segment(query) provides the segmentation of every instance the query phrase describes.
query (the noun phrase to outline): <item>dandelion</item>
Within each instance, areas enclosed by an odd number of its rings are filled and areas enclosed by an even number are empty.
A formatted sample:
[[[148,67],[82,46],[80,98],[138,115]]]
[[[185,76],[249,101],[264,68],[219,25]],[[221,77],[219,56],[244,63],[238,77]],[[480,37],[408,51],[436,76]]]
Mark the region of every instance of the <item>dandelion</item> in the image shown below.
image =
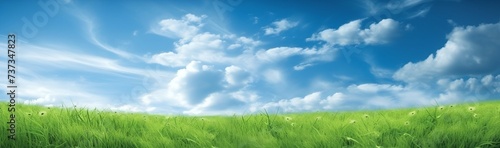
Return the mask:
[[[475,109],[475,107],[469,107],[468,110],[470,111],[474,111]]]
[[[408,114],[411,116],[412,116],[416,114],[416,111],[413,111]]]
[[[348,123],[355,124],[356,122],[356,120],[352,120]]]
[[[444,106],[441,106],[437,109],[441,110],[444,110]]]
[[[291,121],[293,119],[290,117],[285,117],[286,122],[287,121]]]
[[[40,117],[41,116],[45,116],[47,113],[44,111],[40,111],[42,112],[39,112]]]
[[[478,114],[474,113],[473,116],[475,118],[479,117],[478,116]]]
[[[368,120],[369,116],[368,114],[364,114],[363,116],[366,120],[367,118]]]
[[[291,126],[295,126],[295,123],[291,123]]]

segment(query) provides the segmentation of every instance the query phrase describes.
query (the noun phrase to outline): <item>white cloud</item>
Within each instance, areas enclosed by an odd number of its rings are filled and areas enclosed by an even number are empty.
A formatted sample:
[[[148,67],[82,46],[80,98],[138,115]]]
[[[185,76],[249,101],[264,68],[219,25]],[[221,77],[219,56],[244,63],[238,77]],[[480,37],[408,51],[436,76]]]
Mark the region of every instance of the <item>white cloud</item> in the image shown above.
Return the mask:
[[[117,60],[113,60],[102,57],[95,56],[89,55],[82,53],[78,53],[63,51],[62,50],[43,47],[37,46],[29,45],[25,48],[33,49],[33,52],[26,52],[21,56],[22,60],[30,63],[30,65],[44,65],[46,69],[48,66],[54,68],[75,69],[83,71],[88,71],[102,73],[108,73],[110,72],[122,74],[129,74],[142,76],[146,75],[143,69],[132,68],[125,66],[121,65]],[[55,57],[45,55],[60,55]]]
[[[317,110],[321,109],[317,107],[321,100],[321,92],[314,92],[302,98],[298,97],[297,97],[290,99],[284,99],[277,102],[271,102],[266,104],[262,106],[262,108],[267,109],[273,108],[277,108],[281,109],[285,112],[303,111],[306,110]]]
[[[500,54],[500,41],[496,39],[500,38],[500,23],[494,24],[482,24],[477,26],[457,27],[448,35],[448,40],[445,45],[434,54],[429,55],[425,60],[415,63],[411,62],[405,65],[392,76],[396,79],[411,82],[429,80],[445,76],[456,76],[479,75],[484,75],[494,73],[500,71],[500,67],[497,66],[500,61],[498,57]]]
[[[389,1],[391,2],[387,3],[386,8],[390,10],[393,13],[400,13],[400,12],[422,4],[426,2],[430,1],[432,0],[403,0],[401,1]]]
[[[90,85],[76,81],[62,81],[44,77],[32,78],[34,77],[27,77],[21,78],[17,78],[17,84],[23,84],[18,86],[18,94],[22,94],[19,99],[23,102],[29,104],[33,104],[54,106],[69,105],[75,104],[81,107],[85,106],[88,107],[96,107],[102,109],[106,108],[106,104],[112,104],[113,101],[109,98],[98,95],[96,95],[97,91],[89,89]]]
[[[272,83],[279,83],[283,81],[284,80],[283,76],[284,77],[281,71],[274,69],[269,69],[271,70],[266,70],[263,74],[266,81]]]
[[[95,45],[100,47],[105,50],[115,54],[121,57],[128,58],[140,58],[128,52],[127,52],[108,45],[107,44],[100,41],[97,36],[95,30],[95,26],[93,21],[85,14],[77,10],[76,8],[74,11],[77,11],[77,13],[75,13],[75,16],[82,21],[83,21],[87,28],[87,32],[89,36],[91,42]]]
[[[362,20],[355,20],[341,26],[337,29],[326,29],[316,34],[314,34],[309,38],[305,40],[309,41],[324,41],[331,45],[337,45],[344,46],[348,45],[369,44],[383,44],[388,42],[397,32],[400,23],[391,19],[384,19],[379,22],[371,24],[368,28],[362,29],[361,24]]]
[[[194,60],[198,61],[209,62],[226,62],[227,59],[224,52],[223,41],[220,35],[213,34],[209,33],[201,33],[193,36],[189,42],[185,43],[181,41],[175,44],[175,52],[170,51],[157,54],[153,55],[150,62],[155,63],[161,64],[165,66],[174,67],[182,67]]]
[[[418,17],[425,17],[425,15],[429,12],[431,7],[426,7],[417,11],[413,14],[408,17],[410,19]]]
[[[152,107],[142,106],[136,105],[127,104],[123,105],[109,108],[110,109],[113,111],[117,111],[130,112],[152,112],[156,110],[156,107]]]
[[[296,22],[290,21],[286,19],[281,19],[283,20],[276,21],[272,23],[272,26],[274,27],[268,27],[264,28],[265,34],[266,35],[276,35],[283,31],[290,29],[297,26],[298,24],[298,22]]]
[[[425,16],[430,9],[431,7],[430,5],[425,3],[431,2],[433,0],[399,0],[397,1],[389,1],[385,3],[385,2],[380,3],[375,1],[363,1],[363,6],[366,11],[368,15],[375,17],[377,19],[379,19],[384,16],[386,17],[391,15],[394,16],[399,15],[401,14],[406,15],[407,18],[411,19],[417,17],[421,17]],[[414,8],[418,7],[421,9],[416,9]]]
[[[214,93],[210,95],[209,95],[202,103],[191,108],[183,112],[184,114],[197,115],[232,115],[238,112],[241,112],[241,107],[245,107],[247,105],[239,100],[238,100],[227,94],[221,93]]]
[[[275,47],[277,48],[272,48],[264,51],[262,50],[258,51],[256,54],[257,58],[262,60],[269,61],[275,61],[283,59],[291,56],[300,54],[302,52],[302,48],[296,47]]]
[[[289,47],[277,47],[266,50],[260,50],[255,53],[256,57],[260,60],[266,62],[274,62],[282,60],[288,58],[292,56],[300,56],[304,57],[304,60],[298,64],[294,66],[294,70],[302,70],[308,67],[313,66],[315,62],[330,61],[334,60],[337,50],[338,49],[325,45],[318,49],[316,48],[311,48]]]
[[[260,104],[257,110],[267,109],[268,110],[278,110],[288,112],[310,111],[321,110],[336,110],[369,109],[382,109],[408,107],[418,107],[436,105],[436,103],[443,104],[457,103],[461,101],[478,101],[486,98],[490,98],[494,95],[499,93],[500,83],[500,76],[495,77],[491,76],[486,76],[481,79],[493,79],[489,86],[483,85],[479,80],[482,78],[470,78],[465,80],[459,79],[445,79],[438,81],[438,87],[421,87],[410,85],[378,84],[379,83],[367,83],[356,85],[351,85],[345,89],[337,87],[332,89],[336,89],[330,96],[323,96],[321,92],[314,92],[303,97],[296,97],[289,99],[284,99]]]
[[[400,91],[404,89],[400,86],[387,84],[381,84],[365,83],[367,84],[356,85],[352,85],[348,87],[348,90],[353,91],[357,91],[371,93],[377,93],[381,91]]]
[[[155,26],[151,29],[153,33],[171,38],[180,38],[185,39],[190,38],[197,34],[200,30],[200,28],[204,25],[200,22],[206,17],[205,15],[199,16],[198,16],[191,14],[186,14],[186,15],[181,18],[183,19],[166,19],[162,20]]]
[[[293,69],[297,71],[303,70],[308,67],[313,66],[313,64],[307,63],[301,63],[301,64],[294,66]]]
[[[234,86],[238,86],[245,85],[252,82],[253,81],[249,72],[236,66],[232,65],[233,66],[226,67],[225,70],[225,78],[228,84]]]
[[[257,101],[260,97],[254,90],[245,89],[254,81],[250,73],[244,69],[233,65],[220,70],[219,70],[214,66],[201,64],[203,63],[199,61],[192,61],[183,69],[178,70],[176,76],[165,85],[161,86],[150,93],[145,94],[141,98],[142,103],[144,106],[160,108],[167,104],[168,111],[173,112],[177,111],[178,113],[194,115],[230,114],[237,113],[241,113],[243,107],[249,104]]]
[[[223,75],[222,73],[213,69],[209,66],[200,64],[202,63],[197,61],[192,61],[183,69],[178,70],[176,75],[168,84],[168,89],[166,90],[169,94],[169,98],[177,100],[188,105],[195,105],[201,103],[207,97],[211,94],[222,89]]]
[[[338,92],[329,96],[324,100],[322,100],[321,99],[320,104],[323,105],[323,109],[334,109],[334,107],[339,106],[345,98],[344,94],[339,92]]]

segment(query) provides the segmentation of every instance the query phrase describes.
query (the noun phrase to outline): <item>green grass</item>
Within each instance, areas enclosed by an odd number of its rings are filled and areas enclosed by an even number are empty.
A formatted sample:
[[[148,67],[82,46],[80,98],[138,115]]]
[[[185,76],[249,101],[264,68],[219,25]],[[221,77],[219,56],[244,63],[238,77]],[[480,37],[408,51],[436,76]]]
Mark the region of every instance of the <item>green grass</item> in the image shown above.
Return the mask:
[[[16,113],[16,141],[7,140],[9,114],[6,103],[0,103],[0,122],[1,148],[14,147],[78,147],[82,148],[91,147],[214,147],[224,148],[243,147],[263,147],[267,148],[282,147],[290,148],[297,147],[442,147],[500,147],[500,101],[491,101],[477,104],[464,104],[452,106],[409,109],[374,111],[301,113],[293,114],[268,114],[264,112],[259,114],[239,116],[213,116],[201,117],[179,116],[168,116],[110,112],[73,108],[50,108],[38,106],[17,104]]]

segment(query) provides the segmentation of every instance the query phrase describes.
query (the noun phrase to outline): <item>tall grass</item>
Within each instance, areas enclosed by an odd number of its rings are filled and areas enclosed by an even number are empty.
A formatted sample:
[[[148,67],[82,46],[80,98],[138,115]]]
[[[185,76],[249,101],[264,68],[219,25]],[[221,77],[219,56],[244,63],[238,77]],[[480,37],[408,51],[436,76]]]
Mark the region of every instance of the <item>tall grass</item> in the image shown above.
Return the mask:
[[[269,114],[265,111],[259,114],[239,116],[208,116],[202,117],[150,115],[135,113],[117,113],[109,111],[102,111],[77,108],[50,108],[38,106],[17,104],[16,113],[17,127],[16,131],[17,141],[7,141],[7,123],[9,114],[6,109],[7,103],[0,103],[0,119],[4,124],[0,125],[1,137],[0,147],[4,148],[11,147],[146,147],[218,147],[222,148],[231,147],[305,147],[500,147],[500,101],[475,104],[468,104],[423,108],[376,111],[302,113],[290,114]]]

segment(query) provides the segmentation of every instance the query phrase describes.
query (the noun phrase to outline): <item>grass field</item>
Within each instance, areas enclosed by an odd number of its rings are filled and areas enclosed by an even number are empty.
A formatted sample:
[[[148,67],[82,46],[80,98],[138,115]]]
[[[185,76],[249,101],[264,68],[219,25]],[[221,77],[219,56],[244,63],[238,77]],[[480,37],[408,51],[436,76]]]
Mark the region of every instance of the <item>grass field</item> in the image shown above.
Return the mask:
[[[201,117],[149,115],[133,113],[118,113],[107,111],[99,111],[76,108],[52,108],[37,106],[17,104],[16,113],[16,141],[7,140],[9,116],[6,103],[0,103],[0,114],[1,148],[14,147],[130,147],[215,147],[222,148],[245,147],[263,147],[267,148],[282,147],[290,148],[295,147],[454,147],[500,147],[500,101],[440,106],[436,107],[409,109],[374,111],[300,113],[292,114],[268,114],[264,112],[259,114],[239,116],[217,116]]]

